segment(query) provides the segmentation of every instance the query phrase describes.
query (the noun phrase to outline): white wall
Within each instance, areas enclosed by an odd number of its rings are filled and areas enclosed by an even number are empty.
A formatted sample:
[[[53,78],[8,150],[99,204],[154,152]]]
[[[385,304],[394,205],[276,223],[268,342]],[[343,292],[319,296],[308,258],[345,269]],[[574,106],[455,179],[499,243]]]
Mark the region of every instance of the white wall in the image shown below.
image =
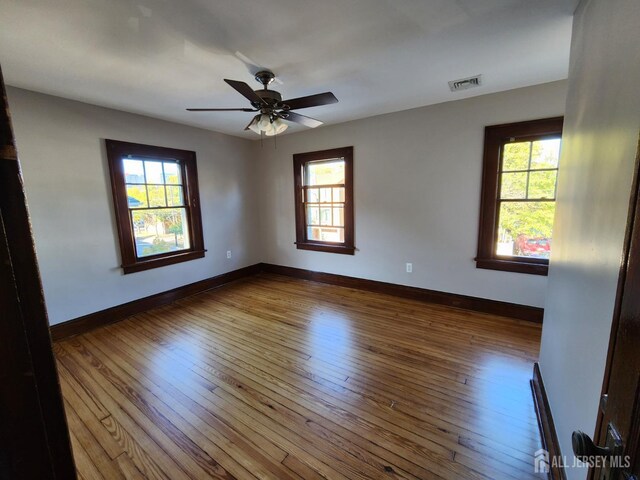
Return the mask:
[[[640,80],[640,3],[636,0],[585,0],[578,9],[574,21],[569,79],[554,237],[542,339],[540,365],[563,454],[571,455],[571,432],[577,429],[593,433],[605,364],[623,245],[640,123],[640,96],[637,91]],[[585,479],[585,469],[567,469],[569,479]]]
[[[359,277],[535,306],[544,306],[546,277],[477,269],[473,260],[477,247],[484,127],[489,125],[563,115],[566,95],[566,81],[552,83],[395,113],[278,137],[276,150],[271,139],[266,139],[260,153],[262,240],[265,244],[264,261],[277,264]],[[295,231],[292,154],[354,145],[355,237],[358,250],[354,256],[299,250],[294,245]],[[413,262],[413,274],[405,273],[405,262]]]
[[[44,289],[51,325],[255,263],[261,260],[256,235],[256,197],[252,188],[255,146],[253,142],[207,131],[9,87],[8,94],[19,154],[22,166]],[[205,258],[128,275],[122,275],[104,143],[105,138],[178,148],[196,151],[197,156],[205,247],[208,251]],[[231,261],[225,258],[229,248],[233,253]]]
[[[276,150],[271,139],[261,143],[9,87],[8,91],[20,158],[22,163],[46,299],[52,324],[64,321],[261,261],[536,306],[544,305],[546,277],[476,269],[473,258],[476,253],[484,126],[563,114],[567,82],[554,83],[411,110],[279,137]],[[206,252],[206,258],[124,276],[121,271],[119,252],[103,138],[196,150],[197,154]],[[353,145],[355,149],[356,256],[348,256],[297,250],[295,246],[292,153]],[[414,274],[405,274],[405,261],[414,263]],[[228,248],[234,252],[232,260],[225,259]]]

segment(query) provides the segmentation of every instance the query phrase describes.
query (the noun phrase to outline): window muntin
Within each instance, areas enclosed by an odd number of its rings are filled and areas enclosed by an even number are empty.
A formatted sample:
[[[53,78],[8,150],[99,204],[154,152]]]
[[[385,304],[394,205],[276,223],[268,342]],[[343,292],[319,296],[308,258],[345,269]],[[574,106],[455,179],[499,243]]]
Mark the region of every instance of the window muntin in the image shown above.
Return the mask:
[[[189,221],[184,200],[181,167],[179,161],[150,159],[122,158],[125,177],[129,214],[133,227],[136,251],[136,257],[139,258],[176,251],[186,250],[190,249],[189,230]]]
[[[304,171],[303,200],[305,207],[306,240],[345,244],[345,218],[344,214],[345,200],[345,162],[344,158],[333,159],[308,162],[303,166]]]
[[[315,250],[354,254],[353,240],[352,147],[342,148],[294,155],[294,176],[296,192],[296,244],[299,249]]]
[[[107,148],[121,249],[122,267],[125,273],[129,273],[202,257],[204,252],[199,205],[195,152],[107,140]]]
[[[504,144],[501,150],[501,168],[499,172],[499,189],[497,201],[498,217],[498,235],[495,253],[499,256],[507,257],[511,256],[531,258],[546,259],[550,256],[560,149],[561,138],[554,136],[534,140],[516,141]]]
[[[552,246],[552,234],[563,117],[485,127],[484,161],[478,248],[476,267],[483,268],[546,275],[548,270],[548,260]]]

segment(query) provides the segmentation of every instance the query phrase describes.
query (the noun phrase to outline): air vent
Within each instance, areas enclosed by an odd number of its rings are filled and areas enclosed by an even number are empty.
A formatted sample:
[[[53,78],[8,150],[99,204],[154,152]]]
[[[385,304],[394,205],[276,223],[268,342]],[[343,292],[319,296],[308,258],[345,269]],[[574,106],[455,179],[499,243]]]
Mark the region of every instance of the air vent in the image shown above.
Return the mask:
[[[451,91],[454,92],[471,88],[477,87],[481,85],[481,75],[477,75],[475,76],[461,79],[450,81],[448,83]]]

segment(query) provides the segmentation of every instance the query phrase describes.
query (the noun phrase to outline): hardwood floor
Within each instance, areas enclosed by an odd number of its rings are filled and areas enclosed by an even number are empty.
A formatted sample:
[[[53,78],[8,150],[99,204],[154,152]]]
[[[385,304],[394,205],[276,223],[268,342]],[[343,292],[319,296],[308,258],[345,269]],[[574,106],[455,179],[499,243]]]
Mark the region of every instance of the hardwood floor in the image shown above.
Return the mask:
[[[263,274],[210,291],[55,344],[77,468],[82,479],[156,478],[167,479],[396,479],[541,479],[533,473],[533,454],[541,445],[528,381],[539,349],[540,325],[361,291],[273,275]]]

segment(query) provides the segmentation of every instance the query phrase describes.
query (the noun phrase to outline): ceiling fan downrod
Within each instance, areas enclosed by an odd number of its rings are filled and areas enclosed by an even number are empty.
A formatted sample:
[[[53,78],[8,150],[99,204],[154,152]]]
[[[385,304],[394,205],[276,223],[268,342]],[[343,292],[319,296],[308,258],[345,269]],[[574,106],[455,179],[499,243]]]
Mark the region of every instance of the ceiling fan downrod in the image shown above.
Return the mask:
[[[261,71],[260,71],[255,74],[255,79],[264,86],[265,91],[266,90],[268,89],[268,85],[272,83],[275,79],[275,76],[273,72],[265,70]]]

